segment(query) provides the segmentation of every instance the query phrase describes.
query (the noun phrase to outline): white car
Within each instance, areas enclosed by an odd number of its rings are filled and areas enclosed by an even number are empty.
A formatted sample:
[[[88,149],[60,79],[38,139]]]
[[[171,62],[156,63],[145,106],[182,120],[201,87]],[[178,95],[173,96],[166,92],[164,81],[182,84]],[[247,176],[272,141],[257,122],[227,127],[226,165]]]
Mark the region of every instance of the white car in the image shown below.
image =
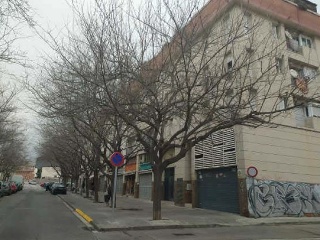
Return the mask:
[[[34,185],[38,184],[37,183],[36,180],[32,179],[34,180],[29,181],[29,184]]]

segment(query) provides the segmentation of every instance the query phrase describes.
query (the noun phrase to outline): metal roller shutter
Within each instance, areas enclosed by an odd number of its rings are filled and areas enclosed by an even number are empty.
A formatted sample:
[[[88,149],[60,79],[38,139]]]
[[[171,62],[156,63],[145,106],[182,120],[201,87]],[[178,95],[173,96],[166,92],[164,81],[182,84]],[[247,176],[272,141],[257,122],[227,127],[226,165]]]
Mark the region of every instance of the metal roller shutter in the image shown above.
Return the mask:
[[[140,174],[139,177],[139,198],[151,200],[152,198],[152,173],[147,173],[145,174]]]
[[[123,175],[118,175],[117,178],[117,184],[116,188],[117,194],[121,194],[122,196],[123,190]]]
[[[198,192],[198,207],[201,208],[221,211],[235,213],[239,213],[238,192],[237,167],[230,167],[226,168],[211,169],[201,170],[197,172]]]

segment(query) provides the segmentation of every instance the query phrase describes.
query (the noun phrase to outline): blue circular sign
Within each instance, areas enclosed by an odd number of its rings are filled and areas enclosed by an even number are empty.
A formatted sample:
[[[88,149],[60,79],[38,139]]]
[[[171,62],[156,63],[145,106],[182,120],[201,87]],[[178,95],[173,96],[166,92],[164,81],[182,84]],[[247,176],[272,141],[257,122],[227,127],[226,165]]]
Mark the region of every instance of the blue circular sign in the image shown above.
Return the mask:
[[[110,160],[111,164],[116,167],[122,166],[124,163],[124,156],[119,152],[115,152],[111,155]]]

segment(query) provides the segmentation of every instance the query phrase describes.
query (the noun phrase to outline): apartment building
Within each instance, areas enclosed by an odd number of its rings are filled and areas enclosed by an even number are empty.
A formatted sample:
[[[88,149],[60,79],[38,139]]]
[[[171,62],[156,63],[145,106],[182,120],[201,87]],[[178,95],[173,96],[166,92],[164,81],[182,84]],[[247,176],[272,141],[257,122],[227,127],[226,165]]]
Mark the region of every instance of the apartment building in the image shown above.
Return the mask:
[[[320,104],[307,96],[315,94],[320,83],[320,16],[317,12],[316,5],[308,0],[211,0],[200,11],[197,17],[202,16],[202,21],[211,26],[227,27],[230,22],[241,22],[241,26],[247,31],[251,44],[247,51],[258,42],[262,43],[265,32],[269,32],[273,44],[277,45],[277,53],[269,60],[275,63],[274,70],[285,83],[297,88],[299,93],[295,98],[287,98],[279,93],[277,105],[280,114],[275,118],[275,124],[255,128],[237,125],[231,128],[219,131],[213,134],[204,141],[198,144],[182,159],[165,170],[163,177],[163,199],[173,201],[179,206],[189,202],[194,207],[237,213],[246,216],[262,217],[292,215],[296,216],[311,215],[316,215],[320,213]],[[118,178],[120,184],[119,193],[131,194],[138,197],[152,200],[152,177],[151,160],[146,153],[140,152],[134,158],[130,165],[123,169]],[[261,71],[268,65],[265,59],[255,68],[250,70],[250,77],[257,78],[257,68]],[[233,66],[235,60],[232,55],[225,57],[226,69]],[[287,109],[288,101],[295,101],[299,103],[295,109]],[[233,43],[233,48],[237,51],[237,45]],[[259,28],[252,28],[256,23]],[[266,48],[274,46],[262,46]]]

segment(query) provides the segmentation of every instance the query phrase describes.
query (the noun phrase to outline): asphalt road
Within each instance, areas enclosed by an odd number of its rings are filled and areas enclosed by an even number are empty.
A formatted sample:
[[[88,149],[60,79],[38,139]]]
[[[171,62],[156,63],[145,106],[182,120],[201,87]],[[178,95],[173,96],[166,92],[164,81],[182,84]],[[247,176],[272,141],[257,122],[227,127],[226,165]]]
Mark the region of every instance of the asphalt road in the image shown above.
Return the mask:
[[[85,230],[85,224],[76,217],[66,206],[61,199],[46,192],[37,185],[35,186],[26,184],[25,189],[11,196],[0,198],[0,240],[102,240],[174,240],[191,240],[195,239],[208,240],[216,239],[229,240],[272,240],[286,239],[305,240],[320,240],[320,227],[314,224],[302,225],[261,226],[225,227],[209,228],[187,229],[165,229],[161,230],[127,231],[100,232]]]
[[[84,225],[65,205],[58,197],[44,191],[40,186],[25,184],[25,188],[21,191],[10,196],[0,198],[0,240],[63,240],[63,239],[70,240],[76,239],[85,240],[96,239],[93,233],[84,229]]]

